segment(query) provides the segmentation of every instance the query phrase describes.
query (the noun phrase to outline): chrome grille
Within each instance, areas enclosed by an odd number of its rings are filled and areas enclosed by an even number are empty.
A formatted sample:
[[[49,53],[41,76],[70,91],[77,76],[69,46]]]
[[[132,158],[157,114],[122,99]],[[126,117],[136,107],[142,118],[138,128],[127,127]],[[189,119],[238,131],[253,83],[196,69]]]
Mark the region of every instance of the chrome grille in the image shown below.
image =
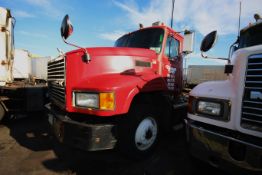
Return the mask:
[[[253,55],[248,57],[248,63],[246,72],[246,76],[245,83],[243,100],[242,105],[242,109],[241,126],[245,128],[262,132],[262,54],[256,54],[258,55]]]
[[[65,107],[65,58],[64,58],[48,62],[48,81],[50,100],[53,102],[57,105],[63,108]]]

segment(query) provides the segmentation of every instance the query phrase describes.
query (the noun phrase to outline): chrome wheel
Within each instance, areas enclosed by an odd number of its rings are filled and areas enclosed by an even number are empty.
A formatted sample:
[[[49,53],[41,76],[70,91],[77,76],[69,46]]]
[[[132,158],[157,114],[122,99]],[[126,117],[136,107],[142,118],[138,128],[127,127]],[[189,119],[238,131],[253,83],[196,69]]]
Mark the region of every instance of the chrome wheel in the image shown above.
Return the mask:
[[[157,123],[155,119],[151,117],[146,117],[148,118],[143,119],[139,124],[136,130],[135,137],[135,144],[138,150],[143,151],[144,151],[150,148],[156,141],[157,136],[158,132],[158,127]]]

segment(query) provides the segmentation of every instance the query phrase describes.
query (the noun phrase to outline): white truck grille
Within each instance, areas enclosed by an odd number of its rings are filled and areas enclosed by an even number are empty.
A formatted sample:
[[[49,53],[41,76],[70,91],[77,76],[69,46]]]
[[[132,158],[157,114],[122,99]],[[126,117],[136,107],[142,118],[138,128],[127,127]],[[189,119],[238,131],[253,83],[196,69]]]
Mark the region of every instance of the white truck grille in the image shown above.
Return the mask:
[[[242,109],[241,126],[245,128],[262,132],[262,53],[260,54],[253,55],[248,57],[248,63],[246,73],[245,86],[242,107]]]
[[[63,108],[65,107],[65,58],[64,58],[48,62],[48,83],[50,100],[57,105]]]

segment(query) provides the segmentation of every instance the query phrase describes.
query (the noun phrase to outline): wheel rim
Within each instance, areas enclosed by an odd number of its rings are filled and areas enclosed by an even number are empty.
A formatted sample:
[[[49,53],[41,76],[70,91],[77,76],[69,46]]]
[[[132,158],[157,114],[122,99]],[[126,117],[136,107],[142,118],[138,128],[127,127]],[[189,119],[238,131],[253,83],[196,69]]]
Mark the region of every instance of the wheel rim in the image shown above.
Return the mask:
[[[144,151],[148,149],[155,143],[157,136],[158,128],[157,123],[155,119],[151,117],[146,117],[148,118],[143,119],[139,124],[136,130],[135,137],[135,143],[138,150]]]

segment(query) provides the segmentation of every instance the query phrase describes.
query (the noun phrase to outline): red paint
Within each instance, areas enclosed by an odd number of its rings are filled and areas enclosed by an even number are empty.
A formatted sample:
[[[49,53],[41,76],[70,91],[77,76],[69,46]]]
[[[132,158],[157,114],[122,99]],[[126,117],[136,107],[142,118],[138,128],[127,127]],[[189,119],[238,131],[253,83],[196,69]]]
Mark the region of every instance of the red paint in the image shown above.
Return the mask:
[[[95,48],[86,48],[91,58],[91,62],[87,63],[82,61],[83,49],[76,50],[66,53],[66,110],[69,112],[76,112],[86,114],[90,114],[103,117],[127,113],[134,96],[141,92],[148,92],[161,91],[168,92],[174,95],[181,93],[182,83],[182,57],[180,57],[173,62],[168,60],[164,53],[167,36],[172,34],[180,43],[180,53],[182,52],[183,44],[183,37],[168,27],[164,26],[150,27],[152,28],[163,28],[165,32],[161,54],[158,54],[154,51],[148,49],[132,48],[107,47]],[[91,92],[114,92],[116,100],[115,101],[116,107],[114,111],[109,111],[93,110],[74,108],[72,104],[72,91],[77,90]],[[175,88],[173,91],[169,91],[166,83],[166,79],[168,72],[167,67],[176,68],[175,79]],[[151,63],[150,67],[135,66],[136,61],[147,62]]]

